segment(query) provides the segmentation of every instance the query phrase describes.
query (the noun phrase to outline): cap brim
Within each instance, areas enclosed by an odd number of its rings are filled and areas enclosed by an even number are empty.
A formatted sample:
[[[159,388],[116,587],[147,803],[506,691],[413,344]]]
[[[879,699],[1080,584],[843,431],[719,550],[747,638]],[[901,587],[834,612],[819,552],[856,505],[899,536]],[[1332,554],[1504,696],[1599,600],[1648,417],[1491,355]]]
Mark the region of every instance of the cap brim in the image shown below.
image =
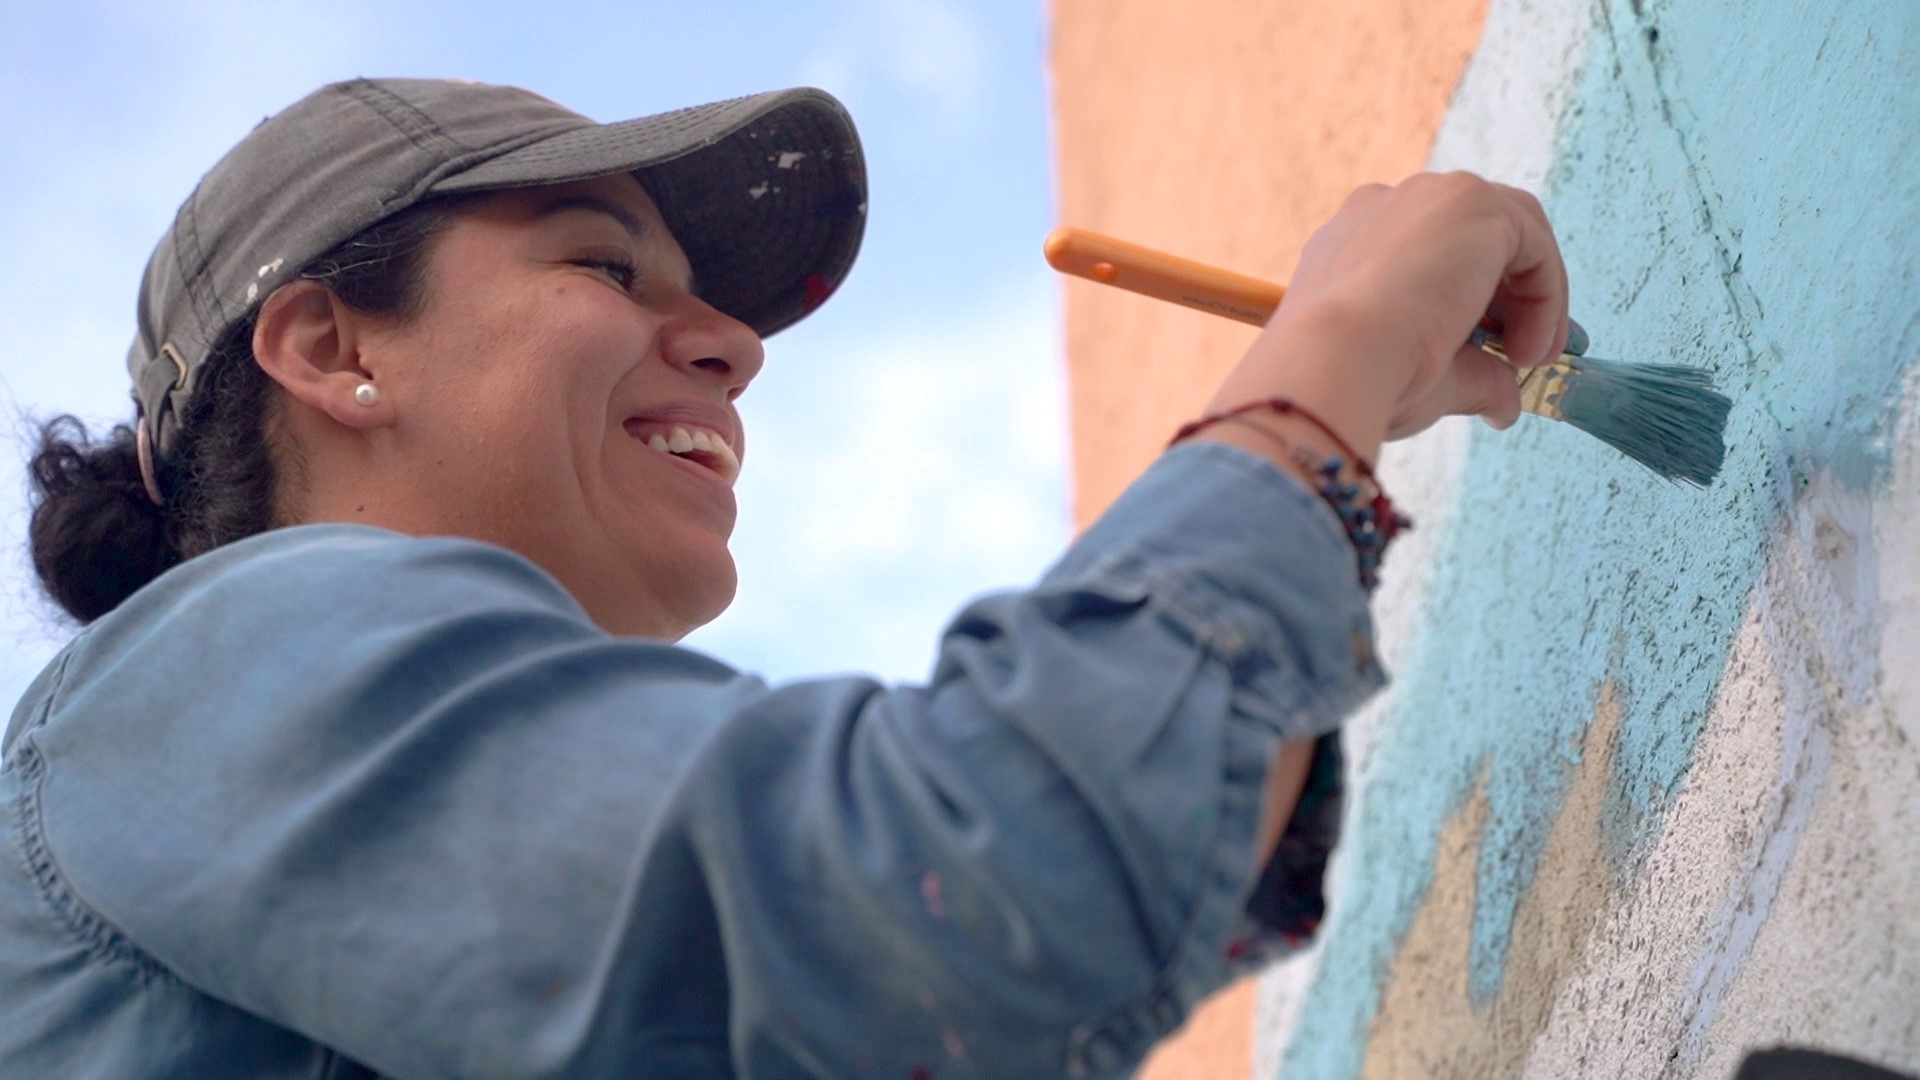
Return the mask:
[[[866,176],[858,137],[850,116],[835,98],[819,90],[799,89],[762,94],[628,121],[575,128],[518,148],[441,179],[431,190],[439,194],[550,184],[626,172],[638,174],[691,262],[703,299],[767,337],[801,319],[836,290],[849,272],[862,240],[866,213]]]

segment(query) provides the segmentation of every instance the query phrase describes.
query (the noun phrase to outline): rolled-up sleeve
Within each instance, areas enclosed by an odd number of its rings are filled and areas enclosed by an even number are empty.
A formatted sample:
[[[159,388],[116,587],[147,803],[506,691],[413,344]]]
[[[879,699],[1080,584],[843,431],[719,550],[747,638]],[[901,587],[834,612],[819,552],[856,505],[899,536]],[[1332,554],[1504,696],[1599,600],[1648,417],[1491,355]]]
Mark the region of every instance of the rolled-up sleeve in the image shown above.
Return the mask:
[[[189,564],[88,633],[41,724],[19,736],[12,755],[34,777],[35,821],[78,929],[114,939],[167,974],[394,1076],[699,1075],[702,1064],[746,1076],[1123,1075],[1200,1000],[1250,964],[1248,900],[1263,881],[1253,853],[1265,771],[1279,741],[1320,739],[1381,682],[1351,553],[1336,522],[1312,494],[1262,460],[1222,446],[1190,445],[1165,454],[1033,589],[976,600],[946,627],[931,679],[912,687],[847,677],[771,686],[683,648],[603,635],[557,585],[522,559],[483,545],[332,528],[286,531]],[[141,822],[138,842],[100,824],[113,816]]]

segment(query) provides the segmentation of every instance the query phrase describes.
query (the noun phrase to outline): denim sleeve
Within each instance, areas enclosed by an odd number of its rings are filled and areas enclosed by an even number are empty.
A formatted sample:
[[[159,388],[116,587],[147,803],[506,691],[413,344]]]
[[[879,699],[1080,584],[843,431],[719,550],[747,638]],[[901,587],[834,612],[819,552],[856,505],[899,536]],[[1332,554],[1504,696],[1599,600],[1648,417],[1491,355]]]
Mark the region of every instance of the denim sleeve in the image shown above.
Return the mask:
[[[517,556],[483,545],[326,526],[272,533],[186,565],[87,632],[37,725],[17,734],[9,759],[35,779],[35,819],[74,924],[194,987],[395,1077],[669,1075],[663,1061],[725,1061],[739,1076],[1124,1075],[1201,999],[1247,968],[1256,825],[1266,764],[1278,741],[1320,738],[1382,681],[1350,550],[1324,506],[1264,461],[1225,447],[1195,444],[1165,454],[1033,589],[974,601],[946,629],[930,681],[911,687],[849,677],[771,686],[683,648],[603,635],[556,583]]]

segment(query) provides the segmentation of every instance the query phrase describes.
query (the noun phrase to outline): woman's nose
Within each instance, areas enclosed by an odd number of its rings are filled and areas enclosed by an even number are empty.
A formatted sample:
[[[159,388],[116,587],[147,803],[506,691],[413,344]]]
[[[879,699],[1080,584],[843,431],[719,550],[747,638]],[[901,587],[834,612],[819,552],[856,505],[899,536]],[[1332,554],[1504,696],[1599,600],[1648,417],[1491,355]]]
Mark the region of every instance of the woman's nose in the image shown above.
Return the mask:
[[[662,332],[664,357],[669,363],[723,385],[728,399],[736,398],[760,371],[764,363],[764,349],[761,339],[752,328],[689,294]]]

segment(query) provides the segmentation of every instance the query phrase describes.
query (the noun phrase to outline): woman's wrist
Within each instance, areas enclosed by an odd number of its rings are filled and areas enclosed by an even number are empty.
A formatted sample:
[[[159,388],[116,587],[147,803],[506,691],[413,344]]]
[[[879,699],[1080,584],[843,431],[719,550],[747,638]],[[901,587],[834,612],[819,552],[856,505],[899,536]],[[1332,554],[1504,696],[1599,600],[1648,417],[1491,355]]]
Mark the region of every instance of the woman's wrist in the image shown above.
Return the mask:
[[[1259,422],[1274,425],[1288,440],[1317,450],[1323,457],[1356,456],[1369,466],[1378,459],[1397,401],[1407,380],[1405,348],[1380,326],[1377,316],[1324,303],[1314,307],[1282,312],[1261,334],[1206,408],[1208,414],[1219,414],[1249,402],[1279,397],[1288,399],[1318,418],[1332,432],[1324,431],[1296,417],[1263,415]],[[1272,457],[1284,468],[1297,472],[1290,455],[1271,438],[1235,425],[1215,425],[1201,436]]]
[[[1376,587],[1382,558],[1395,537],[1413,524],[1395,508],[1372,470],[1407,373],[1392,370],[1398,356],[1368,354],[1391,345],[1370,343],[1367,325],[1344,324],[1336,317],[1308,311],[1287,325],[1271,324],[1204,414],[1175,433],[1172,442],[1203,440],[1226,444],[1264,457],[1318,494],[1338,520],[1355,550],[1360,584],[1369,591]]]
[[[1209,413],[1179,428],[1168,445],[1175,445],[1213,430],[1241,423],[1262,435],[1283,453],[1276,456],[1269,450],[1257,450],[1282,469],[1292,472],[1324,501],[1344,530],[1355,551],[1359,582],[1368,593],[1378,586],[1381,561],[1396,535],[1412,527],[1412,521],[1397,510],[1369,463],[1357,455],[1352,446],[1316,414],[1288,398],[1262,399],[1218,412]],[[1339,454],[1321,454],[1272,428],[1261,425],[1258,419],[1297,419],[1338,449]],[[1245,443],[1228,434],[1209,440],[1244,447]]]
[[[1181,441],[1188,442],[1211,442],[1230,446],[1270,460],[1275,466],[1311,487],[1319,481],[1319,462],[1343,457],[1336,442],[1299,417],[1257,412],[1239,415],[1223,422],[1211,423]],[[1207,416],[1220,415],[1216,410],[1208,410]]]

